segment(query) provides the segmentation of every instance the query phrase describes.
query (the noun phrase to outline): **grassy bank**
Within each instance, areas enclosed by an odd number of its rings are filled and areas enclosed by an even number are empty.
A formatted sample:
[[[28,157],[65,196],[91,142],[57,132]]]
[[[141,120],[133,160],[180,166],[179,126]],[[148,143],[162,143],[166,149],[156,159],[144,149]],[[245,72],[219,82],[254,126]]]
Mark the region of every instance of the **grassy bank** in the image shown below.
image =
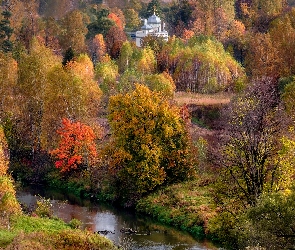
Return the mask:
[[[136,207],[137,211],[148,215],[163,223],[179,228],[182,230],[189,232],[195,237],[199,239],[204,238],[208,230],[207,227],[209,219],[215,215],[215,206],[210,192],[211,186],[211,181],[209,177],[203,177],[200,179],[172,185],[158,191],[139,201]]]
[[[0,247],[3,249],[28,249],[32,250],[49,249],[80,249],[84,250],[91,249],[116,249],[112,242],[104,237],[94,234],[91,232],[83,231],[76,229],[72,229],[71,226],[58,219],[41,218],[22,215],[17,216],[13,216],[10,221],[10,230],[4,228],[0,229]]]

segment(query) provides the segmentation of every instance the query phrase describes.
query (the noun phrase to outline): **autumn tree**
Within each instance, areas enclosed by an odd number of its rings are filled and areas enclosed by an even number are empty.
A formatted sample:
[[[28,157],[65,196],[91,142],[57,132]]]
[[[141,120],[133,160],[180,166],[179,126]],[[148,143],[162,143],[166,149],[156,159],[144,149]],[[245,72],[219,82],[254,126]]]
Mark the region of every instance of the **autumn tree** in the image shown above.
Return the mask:
[[[96,116],[99,109],[101,95],[101,91],[94,79],[94,72],[93,65],[89,57],[82,54],[73,61],[68,62],[65,67],[60,64],[57,65],[48,72],[47,77],[47,83],[45,91],[46,99],[44,103],[43,119],[41,123],[42,127],[42,147],[51,150],[56,144],[58,139],[55,131],[59,128],[61,116],[73,120],[77,120],[90,125],[95,131],[96,125],[93,119]]]
[[[60,169],[61,173],[70,173],[74,171],[80,172],[84,169],[91,167],[94,163],[97,156],[96,146],[94,141],[96,137],[94,132],[93,132],[92,128],[80,122],[72,122],[71,120],[64,118],[62,121],[62,127],[56,131],[60,137],[59,147],[51,151],[51,155],[56,159],[55,164],[56,168]]]
[[[117,60],[119,68],[120,73],[122,73],[130,67],[131,62],[133,53],[134,53],[135,49],[129,41],[125,41],[122,45],[120,52],[120,54],[118,60]]]
[[[222,150],[222,158],[218,160],[221,164],[221,176],[223,176],[222,182],[226,183],[227,189],[220,183],[219,189],[219,193],[227,196],[228,199],[234,198],[236,202],[240,202],[254,206],[263,193],[274,190],[280,174],[279,154],[281,147],[281,141],[283,130],[282,122],[283,112],[279,105],[279,102],[276,83],[270,78],[263,78],[256,81],[252,84],[244,95],[236,97],[229,109],[226,111],[229,115],[229,123],[224,137],[226,141]]]
[[[175,38],[170,39],[164,46],[158,56],[158,67],[163,71],[167,70],[173,78],[177,90],[189,90],[193,92],[212,93],[226,89],[234,89],[237,82],[242,81],[244,75],[243,68],[227,53],[226,53],[222,44],[214,39],[202,36],[198,37],[194,36],[187,41],[187,45],[184,44],[182,40]]]
[[[137,85],[134,91],[130,93],[117,95],[110,98],[109,107],[109,119],[112,132],[113,143],[110,152],[112,152],[110,158],[110,171],[116,175],[118,191],[123,198],[125,205],[132,203],[141,196],[148,193],[164,183],[170,183],[188,178],[193,172],[188,159],[189,148],[189,144],[183,120],[180,118],[178,108],[172,107],[155,92],[150,91],[148,88],[142,85]]]
[[[118,15],[112,12],[108,15],[108,18],[112,20],[118,28],[123,29],[125,25],[124,22],[125,21],[121,19],[124,17],[123,13],[122,12],[123,17],[120,18]]]
[[[24,142],[33,152],[41,149],[42,120],[44,115],[44,106],[47,99],[46,92],[48,81],[47,77],[50,70],[59,63],[58,57],[54,55],[51,50],[44,47],[44,45],[40,44],[36,38],[31,43],[30,54],[22,53],[19,65],[18,78],[19,106],[21,110],[21,120],[18,125],[23,134],[23,138]]]
[[[251,36],[249,41],[248,48],[246,54],[245,61],[247,73],[253,77],[262,76],[279,77],[281,69],[281,60],[279,52],[276,45],[272,40],[269,34],[256,33]]]
[[[257,31],[262,32],[266,32],[268,29],[271,21],[280,15],[283,11],[286,5],[286,0],[262,0],[242,1],[240,0],[236,2],[237,12],[240,17],[247,28],[251,28]]]
[[[172,78],[167,72],[164,72],[160,74],[149,75],[145,76],[144,82],[151,90],[160,94],[168,98],[172,98],[174,96],[175,86],[174,82]]]
[[[127,39],[126,35],[123,29],[117,26],[112,26],[107,33],[105,39],[107,47],[107,51],[109,55],[113,58],[118,58],[121,48],[123,44]]]
[[[61,24],[61,30],[62,28],[60,39],[60,44],[62,47],[64,51],[70,47],[78,54],[82,53],[86,51],[85,37],[87,33],[87,30],[86,25],[84,21],[83,15],[80,11],[76,10],[71,12],[70,12],[62,19]]]
[[[295,15],[295,10],[293,7],[289,12],[283,15],[271,22],[271,26],[269,31],[269,35],[272,42],[277,51],[277,55],[279,59],[279,65],[276,65],[277,69],[279,73],[280,77],[287,77],[295,74],[294,60],[295,56],[295,23],[294,19]]]
[[[119,77],[118,68],[118,67],[114,60],[110,60],[112,59],[107,55],[102,58],[101,62],[96,65],[95,70],[96,77],[98,80],[100,87],[104,93],[105,94],[114,94],[114,92],[116,85],[117,78]]]
[[[39,33],[38,38],[46,47],[51,49],[55,54],[61,54],[61,48],[59,38],[61,32],[61,28],[57,20],[56,21],[53,17],[49,17],[47,18],[43,18],[42,21],[40,20],[41,31]]]
[[[17,96],[16,92],[17,88],[17,82],[18,74],[17,76],[18,67],[17,63],[12,57],[7,54],[0,52],[0,87],[1,85],[0,92],[0,118],[3,119],[10,113],[12,115],[16,113],[18,109],[17,106],[16,100]]]
[[[102,34],[97,34],[92,40],[90,44],[90,51],[92,55],[92,60],[94,63],[95,64],[101,61],[103,57],[106,54],[107,50],[106,44],[104,38]]]

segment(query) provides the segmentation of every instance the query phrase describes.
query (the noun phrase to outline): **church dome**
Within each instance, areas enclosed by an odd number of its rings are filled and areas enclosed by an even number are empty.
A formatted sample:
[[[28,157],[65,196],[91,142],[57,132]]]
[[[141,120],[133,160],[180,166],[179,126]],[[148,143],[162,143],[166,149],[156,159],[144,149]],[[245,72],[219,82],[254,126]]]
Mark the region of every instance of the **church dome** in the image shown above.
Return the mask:
[[[161,23],[161,19],[157,16],[154,14],[148,18],[148,23],[151,24],[160,24]]]
[[[150,25],[146,24],[140,28],[142,29],[140,30],[149,30],[153,29]]]

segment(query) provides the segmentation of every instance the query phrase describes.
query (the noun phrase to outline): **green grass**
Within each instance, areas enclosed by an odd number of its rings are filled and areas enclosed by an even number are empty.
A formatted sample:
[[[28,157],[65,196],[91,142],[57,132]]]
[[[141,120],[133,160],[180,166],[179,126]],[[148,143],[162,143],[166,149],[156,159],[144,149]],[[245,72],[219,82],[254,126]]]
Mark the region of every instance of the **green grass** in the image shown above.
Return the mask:
[[[17,234],[17,233],[5,230],[1,230],[0,228],[0,247],[4,247],[10,244],[13,240]]]
[[[32,250],[52,249],[77,249],[86,250],[95,249],[102,250],[117,249],[110,240],[94,233],[71,228],[70,225],[59,219],[54,219],[34,217],[25,215],[20,215],[16,216],[11,216],[10,230],[0,229],[0,248],[15,249],[28,249]]]
[[[21,215],[21,216],[14,217],[12,220],[12,227],[14,231],[23,231],[26,233],[41,231],[49,233],[54,233],[58,232],[62,230],[68,229],[71,227],[61,220],[57,219],[41,218],[37,217],[33,217],[25,215]]]
[[[160,222],[180,228],[182,230],[190,232],[194,236],[198,238],[204,238],[206,232],[208,220],[214,216],[215,216],[215,205],[214,205],[210,190],[211,180],[206,177],[202,180],[200,179],[183,183],[175,184],[160,190],[139,201],[136,208],[138,212],[142,212],[151,216]]]

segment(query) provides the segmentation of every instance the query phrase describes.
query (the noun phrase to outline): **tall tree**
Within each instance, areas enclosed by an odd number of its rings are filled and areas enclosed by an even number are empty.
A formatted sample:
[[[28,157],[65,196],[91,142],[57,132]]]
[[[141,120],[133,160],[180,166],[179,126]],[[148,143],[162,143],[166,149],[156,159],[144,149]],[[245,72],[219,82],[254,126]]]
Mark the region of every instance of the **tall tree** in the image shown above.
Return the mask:
[[[46,99],[46,90],[48,81],[47,76],[48,72],[56,65],[59,63],[58,58],[48,49],[47,49],[35,39],[33,39],[30,50],[30,54],[23,54],[20,59],[19,68],[19,74],[18,81],[20,96],[20,105],[22,113],[21,125],[20,129],[23,133],[23,138],[26,143],[28,143],[28,147],[33,151],[42,149],[41,148],[42,121],[44,113],[44,106]]]
[[[118,182],[118,189],[123,198],[125,205],[131,204],[137,199],[161,185],[177,181],[183,180],[189,177],[193,172],[188,160],[188,153],[189,147],[187,135],[183,122],[179,115],[179,110],[175,107],[171,107],[168,102],[163,100],[158,94],[141,85],[137,85],[134,91],[128,94],[115,96],[111,97],[109,104],[109,119],[113,135],[113,144],[114,148],[111,148],[112,153],[110,165],[110,171],[116,174]]]
[[[107,50],[108,54],[113,58],[117,58],[119,57],[121,48],[123,44],[127,39],[126,35],[123,29],[117,26],[112,26],[109,30],[106,35],[105,42],[106,40]]]
[[[222,157],[219,162],[222,164],[222,174],[220,175],[225,177],[221,180],[229,187],[226,191],[222,185],[219,188],[219,192],[226,195],[229,198],[233,198],[238,202],[254,206],[263,193],[272,190],[276,187],[275,182],[278,181],[280,173],[279,154],[281,147],[280,140],[284,131],[282,124],[283,110],[280,108],[276,83],[270,78],[264,78],[255,81],[245,94],[236,98],[232,104],[230,109],[226,111],[230,116],[225,138],[226,142],[222,150]]]
[[[78,54],[82,53],[86,51],[85,37],[87,33],[87,30],[86,25],[84,21],[83,15],[80,11],[76,10],[71,12],[70,12],[62,19],[61,24],[62,31],[61,33],[60,44],[62,47],[64,51],[70,47]]]

